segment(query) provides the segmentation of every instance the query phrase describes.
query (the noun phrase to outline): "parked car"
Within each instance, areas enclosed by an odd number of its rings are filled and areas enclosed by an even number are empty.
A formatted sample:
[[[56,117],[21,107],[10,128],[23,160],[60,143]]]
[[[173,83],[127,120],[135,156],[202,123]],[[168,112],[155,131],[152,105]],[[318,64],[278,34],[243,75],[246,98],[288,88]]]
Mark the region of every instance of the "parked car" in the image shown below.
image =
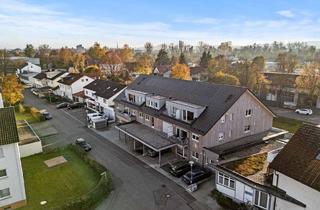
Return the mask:
[[[194,169],[188,172],[184,175],[182,177],[182,181],[188,185],[194,184],[199,182],[211,176],[211,173],[205,169],[195,168]]]
[[[304,108],[300,108],[302,109],[297,109],[294,111],[298,114],[307,115],[312,115],[313,111],[310,109]]]
[[[80,102],[74,102],[76,103],[68,104],[67,108],[68,106],[68,109],[73,109],[80,108],[84,106],[84,104]]]
[[[92,150],[92,149],[91,145],[86,142],[83,138],[78,138],[77,140],[76,138],[75,144],[81,147],[84,151],[88,152]]]
[[[45,120],[49,120],[53,118],[51,114],[47,111],[45,110],[41,110],[40,113],[43,117],[44,115]]]
[[[180,177],[189,171],[190,171],[191,168],[189,163],[187,162],[189,161],[183,160],[176,160],[178,161],[170,162],[169,163],[170,171],[169,171],[171,175],[175,176],[176,177]]]
[[[31,91],[34,95],[38,96],[39,94],[39,90],[36,88],[32,88]]]
[[[68,107],[69,103],[67,102],[63,102],[57,105],[56,106],[57,109],[65,108]]]

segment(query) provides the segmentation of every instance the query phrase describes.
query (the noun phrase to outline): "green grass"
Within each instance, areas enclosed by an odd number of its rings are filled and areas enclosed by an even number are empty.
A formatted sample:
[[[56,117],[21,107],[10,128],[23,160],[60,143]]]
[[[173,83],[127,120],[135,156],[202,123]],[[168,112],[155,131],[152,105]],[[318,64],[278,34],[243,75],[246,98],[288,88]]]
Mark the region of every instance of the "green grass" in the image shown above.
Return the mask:
[[[273,127],[275,127],[283,129],[289,131],[291,133],[295,133],[303,123],[303,122],[298,120],[282,117],[276,117],[278,118],[274,118],[273,123]]]
[[[22,208],[23,210],[48,209],[59,207],[62,204],[70,200],[85,194],[97,185],[101,176],[87,164],[74,152],[68,149],[63,149],[63,150],[51,152],[51,153],[35,155],[22,159],[22,163],[25,182],[27,198],[27,206]],[[68,162],[62,165],[51,168],[47,168],[44,161],[58,156],[62,155],[66,158]],[[39,205],[41,201],[47,201],[47,205],[43,206]]]
[[[30,123],[34,123],[39,122],[39,120],[35,118],[30,114],[32,113],[23,112],[25,113],[15,112],[16,118],[16,120],[25,120],[29,122]]]

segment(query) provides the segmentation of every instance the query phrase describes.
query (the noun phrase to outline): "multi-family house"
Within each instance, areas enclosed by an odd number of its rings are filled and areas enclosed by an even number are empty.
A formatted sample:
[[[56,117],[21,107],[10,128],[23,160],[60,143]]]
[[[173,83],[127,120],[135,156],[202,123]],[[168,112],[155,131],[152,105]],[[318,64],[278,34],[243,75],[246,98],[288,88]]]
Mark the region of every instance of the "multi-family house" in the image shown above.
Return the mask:
[[[29,62],[25,64],[24,64],[19,68],[16,70],[16,74],[23,83],[28,84],[33,84],[33,77],[38,74],[41,73],[41,67]]]
[[[15,209],[26,205],[26,198],[24,182],[18,143],[19,143],[19,139],[15,117],[14,110],[13,106],[8,108],[0,108],[0,209]]]
[[[58,81],[61,80],[61,79],[69,74],[66,70],[62,69],[55,69],[57,70],[47,71],[46,74],[46,80],[47,86],[48,86],[53,89],[57,88],[59,85]]]
[[[272,128],[273,113],[258,100],[247,88],[235,86],[212,84],[204,82],[185,81],[155,76],[146,76],[144,75],[139,77],[121,94],[115,100],[116,114],[121,124],[117,126],[120,132],[133,140],[134,144],[139,143],[157,152],[170,148],[175,153],[183,157],[192,159],[200,163],[214,162],[218,159],[222,148],[217,152],[214,148],[233,142],[243,141],[247,138],[253,139],[257,138],[262,133],[266,132]],[[144,135],[142,135],[140,130],[144,130]]]
[[[82,89],[84,89],[85,101],[89,109],[103,113],[110,113],[110,112],[114,113],[113,109],[114,103],[114,99],[123,91],[126,86],[112,81],[107,80],[103,80],[97,79],[87,85]]]
[[[153,74],[156,75],[166,77],[168,78],[171,77],[171,66],[169,65],[158,65],[154,67]]]
[[[32,81],[32,85],[37,88],[39,88],[46,87],[47,85],[47,76],[45,72],[41,72],[37,74],[33,77]]]
[[[284,199],[278,198],[274,201],[275,210],[288,210],[286,209],[295,210],[314,210],[319,209],[320,205],[320,131],[320,127],[314,125],[304,124],[294,135],[289,142],[275,158],[271,163],[269,167],[273,170],[273,178],[272,185],[278,189],[285,191],[289,196],[301,202],[304,205],[297,205]]]
[[[59,95],[66,98],[70,100],[79,101],[79,95],[82,101],[83,99],[84,94],[83,91],[83,87],[87,85],[99,77],[95,75],[75,74],[71,73],[66,76],[62,78],[58,81],[59,85],[59,90],[55,90]]]

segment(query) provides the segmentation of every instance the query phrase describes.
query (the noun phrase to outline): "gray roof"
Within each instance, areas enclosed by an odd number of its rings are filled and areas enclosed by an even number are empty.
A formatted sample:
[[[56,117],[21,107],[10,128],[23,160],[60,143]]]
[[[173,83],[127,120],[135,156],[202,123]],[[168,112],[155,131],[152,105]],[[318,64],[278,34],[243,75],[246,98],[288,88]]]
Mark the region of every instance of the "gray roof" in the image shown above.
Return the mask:
[[[199,105],[206,107],[203,113],[194,121],[190,124],[169,117],[162,114],[163,110],[152,110],[154,115],[159,115],[157,117],[179,125],[204,136],[216,123],[230,108],[247,89],[248,88],[243,87],[228,85],[215,84],[204,82],[200,82],[180,80],[155,76],[140,75],[132,84],[127,87],[131,89],[149,93],[166,97],[172,99]],[[123,99],[125,94],[120,94],[115,100],[121,103],[126,103]]]
[[[95,91],[95,95],[103,98],[108,99],[115,95],[115,94],[119,93],[119,91],[123,90],[126,86],[109,80],[105,80],[97,79],[92,82],[84,87],[85,89],[89,89],[90,90]]]
[[[1,108],[0,111],[0,145],[5,145],[19,142],[19,138],[17,128],[15,115],[13,107],[10,107],[6,108]]]
[[[46,74],[43,72],[39,73],[33,77],[36,79],[41,80],[47,78]]]

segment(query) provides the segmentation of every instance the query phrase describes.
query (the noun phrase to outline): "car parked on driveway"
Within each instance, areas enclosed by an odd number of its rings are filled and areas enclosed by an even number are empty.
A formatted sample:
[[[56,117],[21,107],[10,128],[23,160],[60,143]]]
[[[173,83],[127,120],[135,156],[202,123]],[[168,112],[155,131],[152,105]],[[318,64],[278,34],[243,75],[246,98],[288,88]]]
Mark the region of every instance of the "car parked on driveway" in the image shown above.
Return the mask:
[[[207,177],[208,179],[211,175],[211,173],[204,169],[196,168],[188,172],[184,175],[182,176],[182,180],[185,184],[189,185],[197,183],[206,179]]]
[[[80,108],[84,106],[84,104],[80,102],[74,102],[76,103],[68,104],[67,108],[68,106],[68,109],[73,109]]]
[[[77,140],[76,138],[75,144],[81,147],[84,151],[88,152],[92,150],[92,149],[91,145],[86,142],[83,138],[78,138]]]
[[[32,88],[31,91],[34,95],[38,96],[39,94],[39,89],[35,88]]]
[[[307,115],[312,115],[313,111],[310,109],[306,108],[302,108],[301,109],[297,109],[294,111],[298,114]]]
[[[41,110],[40,113],[45,119],[45,120],[49,120],[53,118],[51,114],[46,110]]]
[[[56,106],[57,109],[65,108],[68,107],[69,103],[67,102],[63,102],[57,105]]]
[[[176,177],[180,177],[189,171],[190,171],[191,168],[189,163],[188,162],[188,161],[180,159],[181,160],[172,161],[174,162],[169,162],[170,171],[169,171],[171,175],[175,176]]]

